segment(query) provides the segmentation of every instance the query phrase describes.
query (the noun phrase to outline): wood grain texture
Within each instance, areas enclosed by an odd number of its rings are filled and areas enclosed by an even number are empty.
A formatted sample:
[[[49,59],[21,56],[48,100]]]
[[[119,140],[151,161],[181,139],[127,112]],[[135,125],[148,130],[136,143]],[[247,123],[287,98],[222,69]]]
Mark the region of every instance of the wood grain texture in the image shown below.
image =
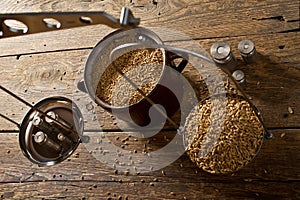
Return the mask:
[[[194,39],[215,38],[230,37],[246,35],[258,35],[296,30],[300,28],[299,23],[299,1],[279,1],[275,0],[259,1],[197,1],[183,0],[167,1],[165,0],[154,3],[151,1],[113,1],[109,0],[105,1],[90,1],[78,0],[70,2],[65,0],[61,1],[56,0],[46,1],[14,1],[13,0],[0,2],[1,13],[40,12],[77,11],[105,11],[118,18],[121,7],[125,5],[131,8],[136,17],[142,18],[141,26],[149,27],[166,28],[173,30],[182,32]],[[101,25],[73,29],[13,38],[3,39],[0,42],[1,55],[10,55],[62,50],[67,49],[90,48],[94,46],[102,37],[108,33],[111,29]]]
[[[5,184],[1,194],[4,199],[25,199],[29,198],[40,199],[123,199],[151,199],[155,200],[172,199],[199,199],[199,197],[203,197],[203,199],[214,199],[231,198],[254,199],[259,198],[266,199],[273,198],[277,199],[288,198],[295,199],[300,197],[298,191],[299,187],[298,183],[285,183],[287,184],[252,182],[254,183],[243,183],[242,187],[240,186],[240,182],[222,183],[201,183],[197,184],[191,183],[152,183],[151,185],[147,182],[143,183],[139,182],[135,183],[130,183],[108,182],[106,183],[93,181],[89,182],[79,182],[73,181],[69,182],[57,181],[46,182],[36,183],[17,183]],[[232,193],[236,194],[233,197]]]
[[[27,198],[54,198],[65,197],[78,199],[84,197],[119,198],[120,194],[124,199],[127,195],[129,199],[139,199],[145,197],[152,199],[172,198],[176,199],[185,197],[188,199],[195,199],[201,196],[208,198],[233,198],[233,193],[235,198],[294,198],[299,197],[299,172],[300,166],[299,147],[300,137],[299,130],[274,130],[274,139],[270,141],[265,141],[257,157],[247,166],[234,174],[219,176],[209,174],[200,170],[184,155],[172,164],[164,168],[164,173],[162,174],[161,170],[149,173],[137,175],[127,175],[123,173],[115,173],[115,170],[96,160],[86,149],[82,143],[79,148],[69,160],[52,167],[38,167],[32,164],[23,157],[18,146],[16,134],[0,134],[0,169],[1,173],[0,180],[0,194],[7,198],[22,198],[22,195]],[[157,145],[164,143],[163,138],[158,139],[150,144]],[[136,148],[143,143],[138,142],[134,143],[129,143]],[[119,140],[121,140],[126,137],[126,133],[122,133]],[[172,132],[163,132],[164,135],[172,134]],[[115,136],[112,136],[112,141],[115,142]],[[109,133],[113,135],[120,135],[117,133]]]
[[[97,160],[92,156],[93,152],[82,143],[75,153],[67,160],[55,166],[45,168],[36,166],[25,159],[18,145],[17,127],[1,118],[0,125],[0,199],[175,199],[300,199],[300,159],[299,155],[300,141],[300,34],[299,0],[246,0],[227,0],[221,1],[203,0],[199,1],[185,0],[78,0],[71,1],[63,0],[8,0],[0,2],[1,13],[80,11],[105,11],[118,18],[121,7],[126,6],[131,8],[135,16],[142,19],[141,25],[161,33],[160,37],[168,44],[181,47],[193,39],[207,52],[213,43],[220,40],[225,40],[229,42],[239,63],[238,67],[246,73],[246,83],[242,86],[262,114],[265,123],[274,135],[273,140],[263,142],[262,148],[252,162],[237,172],[232,174],[221,176],[212,175],[198,169],[184,153],[176,161],[160,170],[139,174],[128,174],[118,171]],[[114,29],[102,25],[88,27],[0,39],[0,84],[11,90],[32,104],[48,96],[67,96],[77,104],[84,115],[86,134],[97,135],[105,133],[112,144],[123,148],[130,154],[135,153],[139,159],[147,155],[142,153],[146,146],[149,153],[168,144],[177,132],[169,124],[157,135],[149,139],[128,138],[126,146],[122,140],[138,132],[120,132],[113,116],[94,104],[88,96],[76,89],[76,84],[82,79],[85,60],[95,44]],[[20,123],[28,108],[9,96],[0,92],[0,113]],[[237,43],[244,38],[253,40],[260,55],[258,63],[247,65],[243,63],[237,51]],[[195,88],[200,87],[199,75],[189,66],[183,73]],[[169,158],[173,152],[164,152],[165,158]],[[172,119],[178,122],[180,115],[175,115]],[[110,159],[116,159],[109,153]],[[154,164],[165,162],[159,160]],[[288,110],[293,109],[293,114]]]
[[[108,181],[119,176],[115,176],[112,165],[106,165],[95,159],[87,149],[85,145],[81,144],[75,154],[70,157],[67,161],[52,167],[39,167],[26,160],[18,146],[18,138],[16,134],[0,134],[2,139],[1,146],[1,176],[2,182],[18,182],[50,180],[81,180],[83,175],[85,180],[90,181],[94,180],[104,181]],[[299,180],[299,156],[297,152],[299,151],[299,130],[284,130],[274,130],[274,139],[269,141],[264,141],[262,148],[255,159],[244,168],[233,174],[225,175],[226,179],[231,180],[242,180],[246,179],[272,181],[270,180],[295,181]],[[164,169],[167,178],[179,181],[182,178],[188,179],[189,182],[214,181],[220,180],[220,176],[212,175],[200,170],[190,161],[186,155],[182,155],[177,161]],[[137,154],[143,157],[142,152],[145,143],[154,149],[158,146],[166,145],[164,137],[157,137],[150,139],[151,145],[142,140],[134,141],[134,138],[130,138],[125,150],[130,154],[130,149],[137,149]],[[121,140],[127,137],[130,132],[119,133],[109,132],[110,138],[116,147],[120,146]],[[153,173],[142,174],[143,177],[155,175],[164,177],[160,170]],[[176,133],[164,131],[161,135],[166,136],[171,139],[170,135]],[[120,173],[120,177],[127,179],[124,173]],[[119,136],[120,139],[117,142],[115,136]],[[135,180],[139,176],[130,176]],[[171,155],[173,151],[168,154]]]
[[[300,108],[298,103],[300,96],[300,42],[300,35],[297,33],[286,33],[282,34],[272,34],[260,36],[242,37],[237,37],[214,39],[199,40],[197,41],[207,52],[213,43],[219,40],[225,40],[229,42],[232,47],[234,53],[239,60],[240,68],[243,69],[246,75],[246,83],[243,87],[247,94],[252,97],[254,103],[261,111],[265,120],[267,127],[299,127]],[[0,58],[1,68],[0,67],[1,75],[0,80],[1,84],[30,102],[35,102],[48,96],[54,96],[59,95],[68,97],[75,101],[80,107],[84,115],[86,123],[85,125],[86,129],[118,129],[113,118],[109,113],[98,107],[92,102],[89,96],[77,90],[76,85],[83,77],[84,64],[90,50],[74,50],[68,51],[25,55],[19,57],[13,56]],[[0,110],[2,113],[20,123],[28,108],[23,105],[1,91],[0,96],[2,100]],[[246,38],[254,41],[256,45],[257,50],[260,54],[260,61],[254,64],[246,65],[242,62],[239,54],[235,48],[239,41]],[[200,77],[192,69],[188,68],[183,73],[194,85]],[[2,119],[0,119],[1,130],[17,130],[15,126]],[[184,42],[167,42],[172,45],[182,47]],[[289,114],[288,107],[292,107],[294,114]],[[93,105],[91,110],[89,105]]]

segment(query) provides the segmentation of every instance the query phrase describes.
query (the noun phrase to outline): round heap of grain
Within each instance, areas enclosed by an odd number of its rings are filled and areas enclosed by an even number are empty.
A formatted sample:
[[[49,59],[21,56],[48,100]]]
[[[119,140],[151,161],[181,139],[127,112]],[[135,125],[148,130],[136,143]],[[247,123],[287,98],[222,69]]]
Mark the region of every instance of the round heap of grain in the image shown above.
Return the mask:
[[[229,96],[221,101],[217,98],[205,100],[194,109],[188,116],[184,129],[184,137],[187,153],[191,160],[200,168],[210,173],[219,174],[234,172],[241,168],[250,162],[257,153],[262,143],[264,129],[253,109],[249,103],[239,96]]]
[[[136,103],[142,99],[150,93],[154,88],[157,84],[162,73],[164,61],[163,51],[160,49],[137,49],[129,52],[121,56],[111,63],[106,69],[101,76],[97,87],[96,94],[101,100],[108,104],[115,106],[125,106],[130,105]]]

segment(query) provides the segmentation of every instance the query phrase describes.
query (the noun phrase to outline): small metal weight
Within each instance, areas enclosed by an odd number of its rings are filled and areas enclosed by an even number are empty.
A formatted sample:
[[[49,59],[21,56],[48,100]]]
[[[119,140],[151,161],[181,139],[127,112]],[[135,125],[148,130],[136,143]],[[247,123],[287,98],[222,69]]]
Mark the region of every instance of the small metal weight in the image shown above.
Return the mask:
[[[224,68],[228,70],[232,73],[235,69],[237,65],[237,62],[231,50],[229,43],[225,41],[221,41],[214,43],[211,47],[210,52],[214,62],[218,65],[217,66]]]
[[[257,57],[257,52],[255,48],[254,43],[250,40],[241,40],[238,45],[238,49],[243,58],[246,63],[252,63],[256,61]]]
[[[232,74],[232,77],[240,84],[245,82],[245,75],[243,71],[239,70],[235,70]]]
[[[57,152],[60,152],[62,147],[57,143],[55,142],[47,136],[48,135],[41,131],[39,131],[32,136],[34,136],[33,139],[34,137],[34,142],[41,145],[45,145],[45,148],[50,148]]]

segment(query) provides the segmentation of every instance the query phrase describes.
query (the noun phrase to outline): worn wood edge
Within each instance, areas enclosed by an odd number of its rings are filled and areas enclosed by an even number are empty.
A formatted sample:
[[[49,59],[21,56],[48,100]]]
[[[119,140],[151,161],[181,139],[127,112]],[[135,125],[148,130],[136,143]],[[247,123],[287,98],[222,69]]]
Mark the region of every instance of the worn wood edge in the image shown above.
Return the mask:
[[[64,182],[54,181],[56,182],[29,183],[17,184],[19,183],[0,185],[2,191],[0,193],[2,198],[47,198],[88,199],[93,198],[114,199],[187,199],[198,199],[203,197],[210,198],[291,198],[291,199],[299,197],[299,183],[280,183],[276,182],[262,183],[245,183],[241,186],[239,182],[223,183],[200,183],[196,184],[190,183],[173,183],[147,182],[143,183],[139,182],[135,183],[124,183],[112,182],[108,183],[90,182],[83,181],[79,182]]]

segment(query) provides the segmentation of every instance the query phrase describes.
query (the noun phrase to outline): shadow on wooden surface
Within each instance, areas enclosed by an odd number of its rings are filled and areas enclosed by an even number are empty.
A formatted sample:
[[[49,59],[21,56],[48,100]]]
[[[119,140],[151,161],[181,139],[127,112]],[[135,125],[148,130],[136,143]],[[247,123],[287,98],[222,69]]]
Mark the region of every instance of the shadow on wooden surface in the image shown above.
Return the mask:
[[[192,199],[204,195],[212,198],[231,197],[233,194],[242,198],[269,198],[276,197],[280,198],[288,196],[292,198],[299,196],[299,176],[300,170],[299,159],[299,130],[284,130],[274,131],[274,139],[269,141],[265,141],[261,150],[255,159],[248,165],[236,173],[222,176],[214,175],[209,174],[200,170],[184,155],[172,164],[160,170],[149,173],[137,175],[126,174],[119,172],[94,159],[82,144],[72,157],[62,163],[52,167],[38,167],[32,164],[24,158],[18,146],[16,134],[0,134],[0,153],[1,157],[0,170],[1,174],[0,181],[1,194],[5,196],[12,195],[11,197],[18,198],[24,197],[31,198],[53,197],[58,198],[62,195],[74,198],[95,196],[104,198],[116,194],[125,197],[138,198],[144,196],[152,199],[159,198],[183,198]],[[136,148],[144,142],[133,142],[129,146]],[[128,136],[124,136],[117,139],[120,141]],[[114,136],[111,136],[113,142],[117,142]],[[172,132],[165,132],[165,134],[172,134]],[[157,139],[156,144],[162,141]],[[141,150],[136,153],[141,154]],[[114,135],[121,135],[117,133]]]

